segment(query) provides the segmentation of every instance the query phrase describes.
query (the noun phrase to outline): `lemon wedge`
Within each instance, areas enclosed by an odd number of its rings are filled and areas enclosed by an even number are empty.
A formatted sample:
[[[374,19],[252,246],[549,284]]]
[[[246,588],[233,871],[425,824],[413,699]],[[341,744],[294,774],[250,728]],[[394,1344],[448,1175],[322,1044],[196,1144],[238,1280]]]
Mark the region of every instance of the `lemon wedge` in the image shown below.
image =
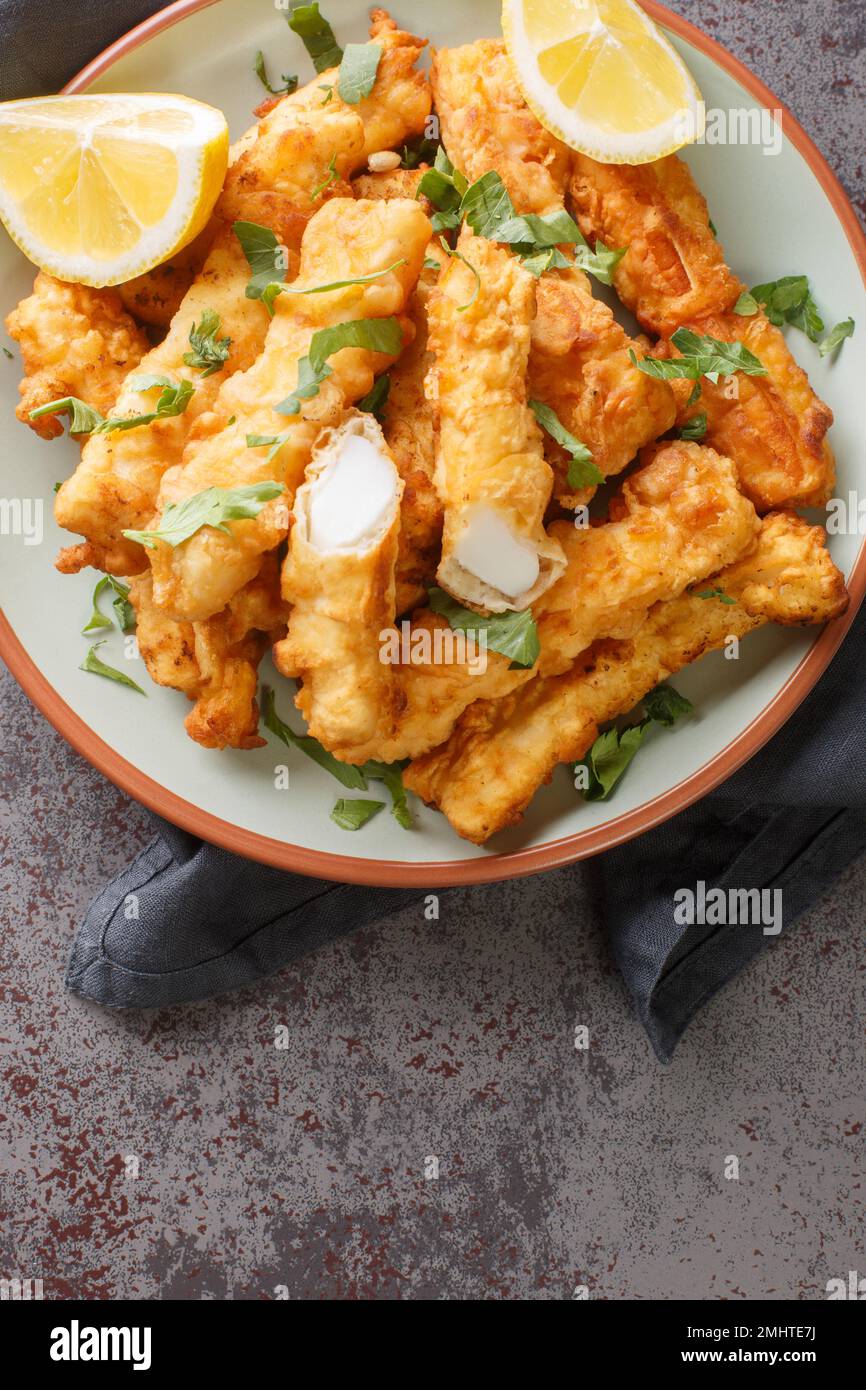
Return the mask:
[[[601,162],[639,164],[660,158],[701,136],[705,114],[699,91],[679,54],[634,0],[503,0],[502,21],[505,38],[525,100],[545,127],[571,147]]]
[[[23,99],[0,104],[0,217],[17,246],[39,267],[62,279],[99,287],[125,282],[166,259],[202,231],[223,185],[228,159],[228,128],[223,112],[195,100],[168,94],[92,94]]]

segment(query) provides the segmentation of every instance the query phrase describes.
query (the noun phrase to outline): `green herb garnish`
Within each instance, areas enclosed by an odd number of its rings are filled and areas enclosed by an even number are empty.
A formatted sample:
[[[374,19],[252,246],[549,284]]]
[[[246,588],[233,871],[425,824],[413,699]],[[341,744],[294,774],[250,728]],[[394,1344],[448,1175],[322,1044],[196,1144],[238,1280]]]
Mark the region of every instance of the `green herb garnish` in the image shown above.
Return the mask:
[[[475,281],[475,289],[469,300],[462,305],[456,306],[458,312],[464,312],[474,304],[478,297],[481,287],[481,277],[476,267],[459,251],[450,247],[444,235],[439,239],[443,249],[448,256],[460,260],[473,274]]]
[[[699,441],[705,437],[708,426],[708,419],[706,413],[698,413],[687,422],[679,429],[679,437],[684,440]]]
[[[293,394],[273,408],[282,415],[295,415],[301,411],[301,402],[318,394],[321,383],[332,373],[326,359],[345,347],[359,347],[394,357],[398,354],[402,345],[402,330],[398,318],[351,320],[316,332],[312,338],[308,355],[299,361],[298,384]]]
[[[315,202],[330,186],[338,181],[340,177],[339,173],[336,167],[336,150],[331,157],[328,166],[328,172],[325,178],[317,187],[312,190],[310,197],[311,202]]]
[[[682,355],[671,359],[659,359],[649,356],[638,359],[633,349],[629,349],[630,359],[639,370],[652,377],[664,380],[681,378],[697,380],[703,375],[715,383],[721,375],[728,376],[740,371],[747,375],[762,376],[767,374],[766,369],[757,357],[739,341],[725,342],[709,336],[697,335],[690,329],[678,328],[670,340]]]
[[[263,52],[259,50],[256,54],[255,61],[255,72],[265,89],[272,95],[287,95],[293,93],[298,87],[299,79],[297,75],[282,74],[283,87],[273,87],[267,77]]]
[[[344,50],[340,66],[338,83],[340,96],[348,105],[354,105],[369,96],[375,84],[378,69],[382,54],[382,47],[374,42],[364,44],[347,44]]]
[[[203,379],[217,371],[228,358],[231,341],[230,337],[218,339],[216,336],[220,327],[220,316],[212,309],[205,309],[202,313],[201,322],[191,327],[189,335],[191,351],[183,355],[183,360],[186,365],[199,369]]]
[[[433,168],[425,172],[419,182],[416,194],[416,198],[426,197],[436,210],[431,220],[433,229],[437,233],[456,229],[462,220],[461,201],[469,186],[465,176],[457,170],[440,146],[436,154]]]
[[[694,592],[690,589],[692,596],[702,600],[717,599],[724,604],[729,605],[735,605],[737,600],[729,596],[720,587],[715,587],[698,592]]]
[[[366,275],[329,283],[313,287],[296,287],[292,285],[276,284],[268,287],[268,291],[272,291],[271,300],[279,294],[301,295],[325,293],[352,286],[372,283],[406,264],[405,258],[401,258],[383,270]]]
[[[178,384],[161,375],[143,375],[129,378],[128,383],[133,390],[144,392],[159,387],[161,392],[154,411],[131,417],[105,418],[96,410],[76,397],[68,397],[53,401],[30,412],[30,419],[49,414],[70,414],[70,434],[86,433],[95,434],[123,431],[147,425],[159,419],[180,415],[184,412],[195,390],[194,384],[184,378]]]
[[[104,645],[104,641],[93,644],[90,648],[79,669],[86,672],[96,674],[122,684],[145,696],[146,692],[128,676],[103,662],[96,654],[97,649]]]
[[[818,345],[818,350],[821,358],[835,351],[846,338],[853,336],[855,328],[855,321],[849,317],[848,319],[835,325],[827,335]]]
[[[285,251],[272,230],[259,224],[246,221],[237,221],[232,225],[253,274],[245,290],[247,298],[262,298],[265,292],[273,285],[284,281],[287,270]],[[270,303],[266,303],[266,307],[270,308]]]
[[[381,420],[382,414],[390,393],[391,381],[390,375],[386,373],[376,379],[372,388],[357,404],[358,410],[371,414],[377,419]]]
[[[553,409],[541,401],[530,399],[528,403],[542,428],[571,455],[568,471],[568,485],[576,490],[599,485],[605,481],[600,471],[592,461],[592,452],[564,427]]]
[[[403,763],[387,764],[373,760],[361,766],[340,762],[309,734],[298,735],[276,713],[274,691],[263,684],[260,694],[263,725],[288,746],[296,748],[332,775],[347,789],[368,791],[368,780],[378,780],[384,783],[392,798],[392,814],[403,828],[410,828],[412,823],[408,807],[407,796],[402,780]]]
[[[287,17],[288,26],[301,38],[314,65],[316,72],[320,73],[341,63],[343,52],[337,43],[332,29],[328,21],[320,14],[318,2],[296,6]]]
[[[435,158],[439,148],[439,142],[423,134],[404,144],[401,157],[401,167],[409,169],[416,169],[422,163],[428,163]]]
[[[230,535],[227,523],[232,520],[251,519],[257,516],[267,502],[282,494],[285,490],[281,483],[272,480],[228,489],[212,487],[166,506],[157,529],[144,531],[124,530],[122,535],[151,549],[161,542],[173,547],[180,545],[205,525]]]
[[[330,818],[341,828],[350,831],[357,831],[379,811],[384,808],[385,802],[369,799],[351,799],[339,798],[330,814]]]
[[[487,616],[483,616],[463,606],[442,588],[432,587],[427,595],[431,610],[445,618],[451,628],[458,631],[485,632],[487,648],[511,658],[512,668],[530,668],[535,664],[541,651],[536,625],[530,609]]]
[[[587,800],[602,800],[607,798],[623,776],[642,744],[650,728],[656,722],[670,728],[680,718],[692,712],[693,704],[671,687],[662,684],[653,690],[642,700],[647,717],[642,721],[621,731],[614,727],[599,735],[583,760],[574,765],[575,772],[581,768],[586,769],[588,784],[583,793]]]
[[[112,620],[101,612],[99,605],[100,596],[109,589],[116,594],[112,604],[120,631],[127,633],[134,631],[136,624],[135,612],[128,598],[130,588],[114,576],[105,575],[96,584],[92,598],[92,613],[89,621],[82,631],[85,635],[104,628],[113,628]]]

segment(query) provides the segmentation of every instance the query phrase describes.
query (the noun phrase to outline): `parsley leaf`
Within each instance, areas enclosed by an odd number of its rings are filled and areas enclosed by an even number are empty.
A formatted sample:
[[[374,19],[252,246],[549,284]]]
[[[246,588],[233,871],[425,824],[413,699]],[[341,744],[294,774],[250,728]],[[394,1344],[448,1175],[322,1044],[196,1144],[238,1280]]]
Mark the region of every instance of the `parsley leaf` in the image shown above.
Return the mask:
[[[104,418],[92,407],[74,396],[50,402],[29,413],[32,419],[42,415],[68,413],[70,417],[70,434],[81,433],[96,434],[127,430],[150,424],[158,419],[180,415],[184,412],[195,390],[194,384],[184,378],[177,384],[164,375],[142,375],[128,378],[133,390],[144,392],[160,387],[161,392],[154,411],[131,417]]]
[[[220,316],[212,309],[205,309],[202,313],[201,321],[198,326],[194,323],[190,330],[189,339],[192,350],[182,356],[186,365],[199,369],[204,378],[219,370],[228,357],[231,341],[230,337],[217,339],[220,323]]]
[[[847,338],[853,336],[855,328],[855,321],[849,317],[848,319],[835,325],[827,335],[818,345],[819,356],[824,357],[833,352]]]
[[[733,312],[742,316],[753,316],[759,312],[760,306],[754,296],[749,292],[745,291],[739,297],[736,303],[733,307]]]
[[[382,270],[366,275],[325,284],[313,287],[303,287],[297,288],[291,285],[276,284],[267,288],[273,291],[271,299],[280,293],[300,295],[324,293],[356,285],[372,283],[406,264],[405,258],[401,258]]]
[[[725,342],[709,336],[697,335],[691,329],[680,328],[672,335],[671,342],[682,353],[680,357],[664,360],[647,356],[639,360],[633,349],[629,349],[629,356],[635,366],[649,376],[665,380],[681,378],[697,380],[703,375],[715,383],[720,375],[728,376],[740,370],[747,375],[766,375],[766,369],[757,357],[739,341]]]
[[[488,616],[483,616],[463,606],[442,588],[432,587],[427,595],[431,610],[445,618],[451,628],[458,631],[486,632],[487,648],[511,658],[512,667],[529,668],[535,664],[541,651],[536,626],[531,609]]]
[[[271,463],[289,437],[291,430],[275,435],[266,435],[246,434],[246,445],[251,448],[271,446],[266,458],[267,463]]]
[[[671,727],[680,718],[692,713],[694,708],[691,702],[672,687],[665,684],[659,684],[643,698],[642,703],[647,717],[655,722]]]
[[[575,490],[598,485],[604,482],[604,477],[593,462],[591,451],[564,427],[553,409],[541,401],[530,399],[528,403],[540,425],[553,439],[571,454],[571,459],[568,469],[568,484]]]
[[[357,404],[357,409],[363,412],[371,413],[376,419],[381,420],[382,414],[390,393],[391,381],[390,375],[386,373],[376,379],[372,388]]]
[[[316,72],[320,73],[341,63],[343,52],[337,43],[332,28],[326,19],[320,14],[318,2],[296,6],[287,17],[288,26],[301,38],[314,65]]]
[[[310,197],[311,202],[315,202],[332,184],[338,181],[340,176],[336,166],[336,151],[334,151],[331,156],[328,166],[328,172],[326,177],[316,188],[312,190]]]
[[[285,95],[293,93],[297,90],[299,79],[297,75],[282,74],[283,86],[276,88],[270,84],[266,72],[264,54],[260,49],[256,54],[255,61],[255,71],[262,84],[271,95]]]
[[[227,489],[212,487],[166,506],[159,525],[155,530],[139,531],[129,530],[123,532],[124,537],[154,549],[159,541],[174,547],[184,542],[206,525],[229,535],[228,521],[255,518],[266,503],[284,492],[283,484],[273,481],[263,482]]]
[[[392,802],[391,813],[401,827],[408,830],[412,828],[413,821],[408,805],[407,793],[403,783],[402,774],[405,763],[387,763],[371,760],[361,766],[361,772],[364,777],[372,781],[382,781],[390,795]]]
[[[285,415],[294,415],[300,412],[302,401],[317,396],[321,383],[332,373],[326,359],[345,347],[359,347],[390,356],[397,356],[402,345],[402,330],[398,318],[352,320],[317,331],[312,338],[308,355],[300,360],[297,386],[292,394],[275,407],[276,412]]]
[[[375,83],[382,52],[381,45],[374,43],[347,44],[340,64],[338,85],[341,98],[349,105],[354,105],[370,95]]]
[[[769,321],[779,328],[787,323],[799,328],[813,341],[817,341],[824,328],[824,324],[811,293],[808,277],[804,275],[785,277],[753,287],[750,295],[764,310]]]
[[[706,413],[702,412],[694,416],[679,429],[679,437],[684,440],[697,441],[704,439],[708,426],[708,419]]]
[[[112,604],[119,627],[125,634],[134,631],[136,624],[135,612],[128,599],[129,587],[114,576],[104,575],[95,586],[92,598],[92,615],[82,632],[86,634],[105,628],[113,628],[112,620],[104,615],[99,608],[99,599],[106,590],[111,589],[116,595]]]
[[[76,397],[69,396],[48,403],[29,412],[29,419],[35,419],[48,414],[68,414],[70,418],[69,434],[92,434],[104,421],[104,417],[95,409]]]
[[[79,668],[80,670],[102,676],[124,685],[145,696],[146,692],[128,676],[103,662],[96,654],[97,649],[104,645],[104,641],[93,644],[89,649],[87,655]]]
[[[469,186],[465,176],[457,170],[440,146],[436,154],[433,168],[425,172],[418,184],[416,198],[426,197],[436,210],[431,222],[435,233],[456,229],[462,220],[461,201]]]
[[[551,268],[564,268],[574,264],[609,286],[612,282],[612,272],[628,248],[611,250],[598,241],[593,252],[573,219],[563,208],[544,215],[518,215],[501,177],[491,170],[470,186],[462,199],[460,210],[476,234],[510,245],[529,271],[536,276]],[[568,260],[557,248],[564,243],[574,247],[574,261]]]
[[[437,141],[424,135],[413,138],[403,146],[401,161],[401,167],[409,169],[415,169],[422,163],[429,163],[431,159],[435,159],[439,146]]]
[[[457,306],[457,312],[464,312],[474,304],[478,297],[481,287],[481,277],[476,267],[459,251],[450,247],[445,237],[440,235],[440,243],[447,256],[460,260],[473,274],[475,281],[475,289],[469,300],[462,305]]]
[[[642,745],[647,733],[655,722],[671,728],[677,720],[693,711],[692,703],[668,685],[659,685],[644,696],[643,703],[647,717],[642,721],[621,731],[614,727],[599,735],[583,760],[575,765],[575,769],[585,768],[588,774],[588,785],[584,791],[586,800],[605,800],[621,779]]]
[[[714,587],[700,592],[692,593],[691,588],[689,591],[693,597],[703,600],[718,598],[723,604],[730,605],[735,605],[737,600],[729,596],[719,587]]]
[[[369,799],[351,799],[339,798],[330,814],[330,818],[341,828],[351,831],[355,831],[359,829],[379,811],[384,808],[385,802]]]
[[[245,292],[247,298],[262,298],[264,293],[272,284],[284,281],[287,269],[285,253],[272,229],[247,221],[234,221],[233,228],[253,274]]]

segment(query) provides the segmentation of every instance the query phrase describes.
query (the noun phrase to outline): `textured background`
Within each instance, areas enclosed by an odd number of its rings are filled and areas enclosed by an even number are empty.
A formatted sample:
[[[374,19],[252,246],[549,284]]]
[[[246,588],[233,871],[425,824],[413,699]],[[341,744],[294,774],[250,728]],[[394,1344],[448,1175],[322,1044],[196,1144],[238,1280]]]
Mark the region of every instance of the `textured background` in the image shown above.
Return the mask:
[[[593,867],[443,895],[438,924],[412,908],[241,994],[207,1005],[123,1017],[65,995],[61,985],[70,935],[90,897],[150,836],[149,817],[69,750],[4,673],[0,683],[2,782],[11,792],[0,812],[3,927],[0,966],[0,1276],[43,1278],[46,1297],[268,1298],[281,1286],[294,1298],[570,1298],[578,1284],[598,1298],[823,1298],[826,1279],[866,1270],[863,1236],[864,1007],[866,860],[852,866],[833,894],[705,1009],[668,1070],[656,1063],[608,955],[593,899]],[[674,0],[673,6],[731,48],[783,98],[834,164],[862,216],[866,214],[863,113],[866,96],[866,12],[860,0]],[[591,1048],[574,1051],[574,1025],[589,1025]],[[722,1176],[728,1154],[740,1160],[739,1182]],[[424,1176],[428,1158],[438,1158],[439,1179]],[[287,1027],[288,1048],[274,1047],[279,1025]]]

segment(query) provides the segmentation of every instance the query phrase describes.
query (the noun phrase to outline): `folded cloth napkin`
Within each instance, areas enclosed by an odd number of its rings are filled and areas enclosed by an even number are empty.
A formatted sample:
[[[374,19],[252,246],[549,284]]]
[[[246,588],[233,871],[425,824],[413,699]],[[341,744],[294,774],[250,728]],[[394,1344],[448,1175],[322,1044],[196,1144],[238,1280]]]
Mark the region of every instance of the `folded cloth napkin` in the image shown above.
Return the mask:
[[[661,827],[573,871],[597,875],[610,943],[659,1059],[668,1061],[691,1017],[719,988],[773,939],[780,923],[787,930],[866,846],[866,686],[859,676],[866,639],[865,611],[822,681],[773,741],[713,795]],[[425,890],[365,889],[301,878],[240,859],[160,822],[156,838],[93,902],[75,938],[67,978],[69,989],[112,1007],[153,1007],[208,997],[259,979],[301,956],[421,897]],[[57,89],[103,46],[160,6],[148,0],[89,0],[88,6],[59,8],[51,0],[0,0],[0,95],[3,99]],[[769,915],[748,925],[714,921],[713,891],[762,890]]]

